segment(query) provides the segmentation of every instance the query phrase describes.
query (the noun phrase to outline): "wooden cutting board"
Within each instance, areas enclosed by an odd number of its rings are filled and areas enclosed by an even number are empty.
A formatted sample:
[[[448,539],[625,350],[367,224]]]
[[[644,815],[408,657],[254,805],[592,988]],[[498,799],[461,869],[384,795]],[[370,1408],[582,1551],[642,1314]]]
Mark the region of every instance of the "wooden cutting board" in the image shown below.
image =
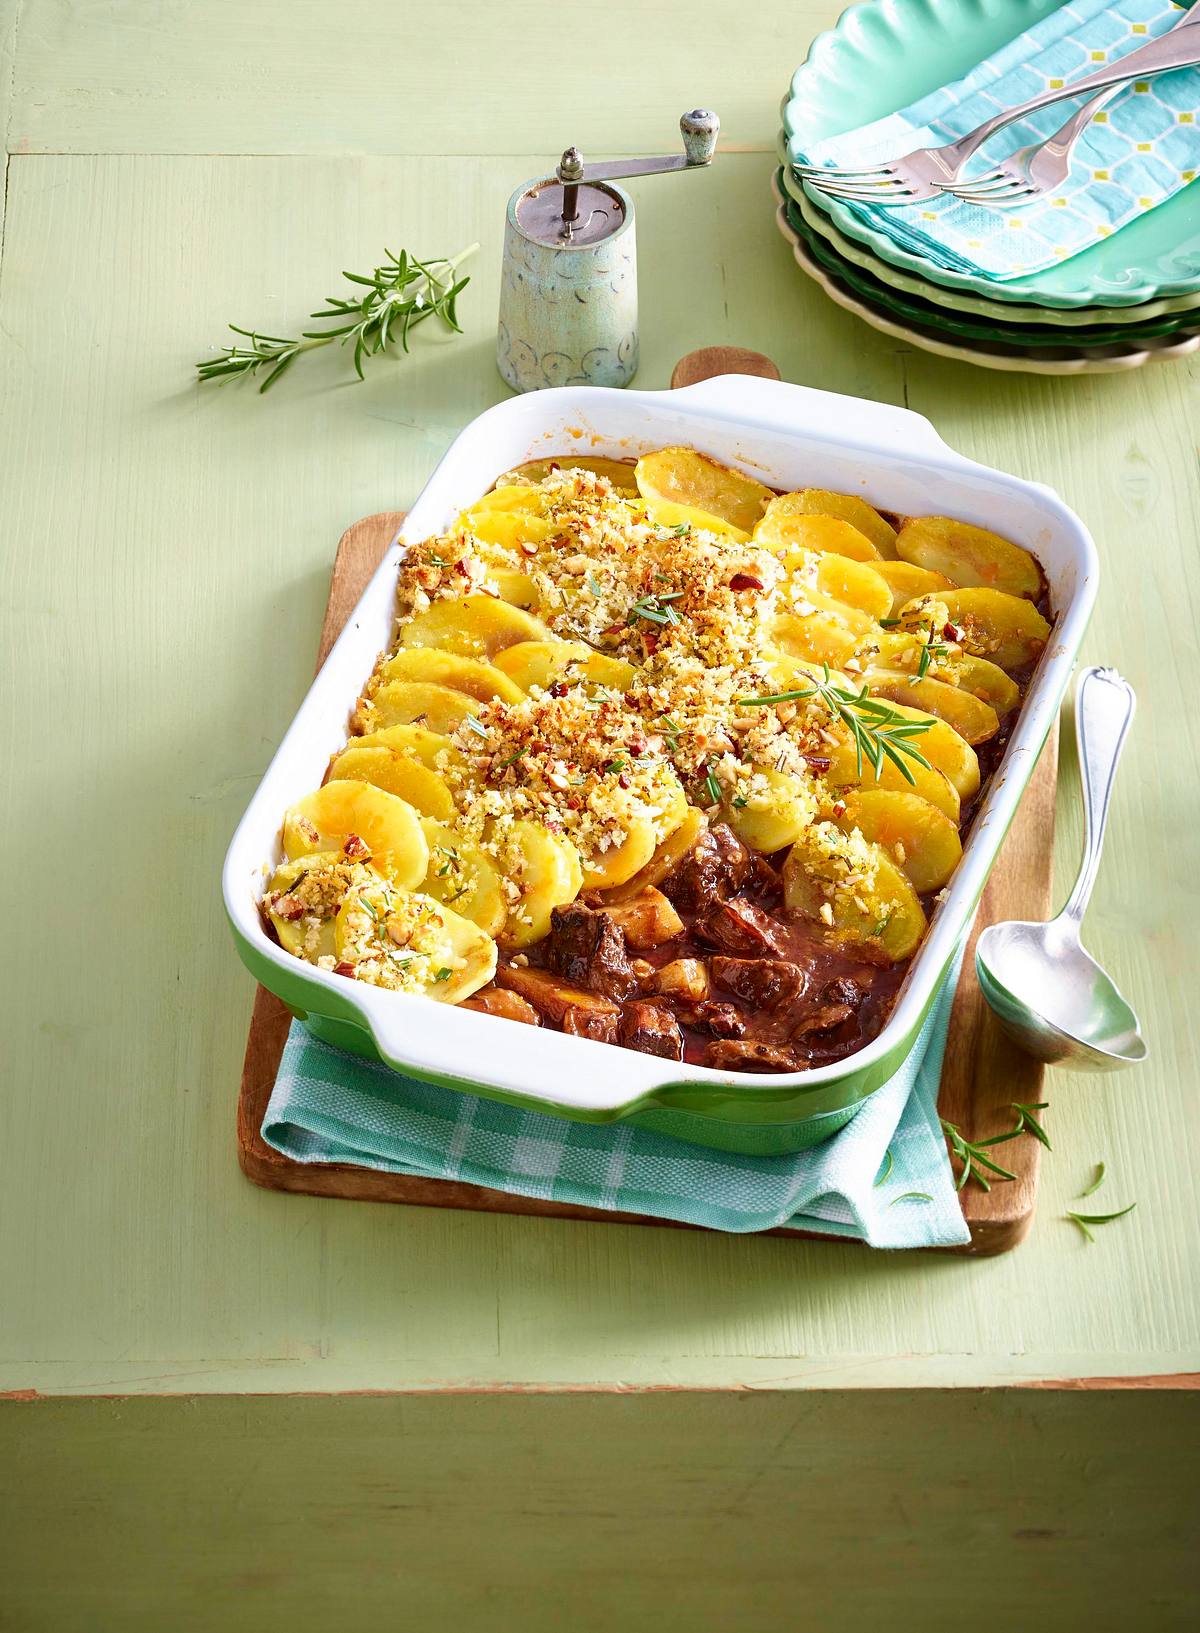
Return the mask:
[[[981,995],[974,974],[974,942],[984,926],[1008,918],[1039,919],[1049,915],[1052,889],[1051,861],[1057,769],[1057,727],[1034,772],[982,898],[951,1015],[939,1097],[939,1113],[972,1141],[1013,1126],[1012,1102],[1035,1103],[1042,1099],[1043,1068],[1006,1040]],[[295,1163],[266,1144],[259,1133],[292,1018],[280,1000],[259,986],[255,997],[237,1109],[237,1139],[240,1167],[251,1181],[267,1188],[337,1198],[692,1229],[676,1222],[522,1197],[455,1181],[393,1175],[347,1165]],[[995,1181],[989,1193],[970,1183],[959,1197],[972,1240],[957,1253],[991,1256],[1011,1249],[1028,1233],[1035,1212],[1041,1145],[1028,1135],[1004,1145],[1002,1162],[1016,1174],[1014,1181]],[[346,531],[338,545],[318,653],[318,670],[400,526],[404,512],[384,512],[362,519]],[[682,359],[671,379],[675,388],[725,371],[779,377],[774,365],[760,354],[730,348],[708,348]],[[771,1234],[831,1241],[819,1234],[784,1228]]]

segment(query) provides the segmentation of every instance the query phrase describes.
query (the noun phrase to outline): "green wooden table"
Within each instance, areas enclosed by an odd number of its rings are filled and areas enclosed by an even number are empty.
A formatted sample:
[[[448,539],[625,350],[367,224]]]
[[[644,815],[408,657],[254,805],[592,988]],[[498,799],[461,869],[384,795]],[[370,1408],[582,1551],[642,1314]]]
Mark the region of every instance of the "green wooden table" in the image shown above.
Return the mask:
[[[1175,1627],[1194,1616],[1184,1545],[1194,1521],[1198,1315],[1196,953],[1200,362],[1064,381],[987,373],[919,354],[860,325],[798,276],[767,196],[779,92],[837,0],[769,0],[748,13],[703,0],[611,5],[463,0],[455,9],[247,0],[8,0],[0,6],[0,103],[8,156],[0,279],[4,851],[18,876],[3,947],[3,1120],[0,1136],[0,1504],[0,1627],[23,1630],[354,1627],[407,1613],[413,1627],[495,1628],[579,1629],[894,1625],[1005,1621],[1053,1586],[1058,1627]],[[723,114],[723,152],[707,177],[639,185],[644,387],[664,386],[677,355],[706,342],[738,343],[772,354],[788,379],[917,408],[962,452],[1057,487],[1096,533],[1105,578],[1084,657],[1119,665],[1141,700],[1088,935],[1144,1017],[1153,1059],[1135,1075],[1049,1079],[1052,1137],[1034,1234],[1014,1255],[985,1262],[874,1254],[855,1247],[293,1199],[251,1188],[235,1167],[232,1117],[252,992],[223,923],[217,872],[232,827],[308,683],[334,543],[352,519],[410,501],[458,427],[504,393],[492,360],[504,199],[571,140],[596,153],[670,150],[678,111],[702,102]],[[481,241],[462,311],[467,335],[346,385],[344,357],[312,359],[271,393],[195,387],[192,368],[232,319],[287,333],[348,266],[371,265],[384,244],[445,254]],[[1062,1216],[1102,1158],[1110,1165],[1104,1200],[1139,1208],[1088,1246]],[[1057,849],[1065,878],[1080,842],[1077,778],[1066,750]],[[600,51],[548,49],[550,23],[600,38]],[[861,1538],[877,1569],[851,1569]]]

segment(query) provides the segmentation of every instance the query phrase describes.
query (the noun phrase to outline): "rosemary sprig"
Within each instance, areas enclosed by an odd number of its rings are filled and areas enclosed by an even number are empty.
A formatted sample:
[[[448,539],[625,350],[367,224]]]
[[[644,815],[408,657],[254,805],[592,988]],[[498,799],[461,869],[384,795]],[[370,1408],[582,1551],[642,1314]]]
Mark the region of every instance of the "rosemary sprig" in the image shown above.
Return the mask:
[[[711,804],[719,804],[721,797],[721,788],[712,766],[709,762],[705,767],[704,785]]]
[[[309,314],[314,319],[337,320],[336,327],[304,332],[298,337],[278,337],[230,324],[230,331],[250,342],[248,346],[237,343],[196,365],[200,382],[249,375],[267,369],[258,390],[264,393],[302,353],[336,342],[353,347],[353,365],[360,380],[364,379],[363,360],[386,350],[395,338],[407,352],[410,331],[434,314],[453,332],[461,332],[456,313],[457,298],[470,279],[456,277],[457,266],[479,247],[475,243],[452,258],[437,257],[425,262],[401,250],[398,256],[387,249],[384,262],[368,276],[344,270],[343,277],[365,291],[350,297],[327,296],[325,308]]]
[[[909,1191],[900,1194],[890,1200],[887,1205],[889,1208],[906,1201],[918,1201],[924,1203],[930,1203],[935,1199],[928,1193],[917,1191]]]
[[[873,1183],[873,1188],[877,1188],[883,1185],[889,1178],[893,1169],[894,1163],[893,1154],[890,1147],[886,1150],[881,1170]]]
[[[930,763],[910,740],[930,730],[933,721],[911,720],[871,695],[865,682],[860,692],[835,683],[826,663],[822,680],[814,680],[811,687],[735,699],[739,707],[770,705],[818,698],[833,718],[840,720],[849,729],[856,750],[857,772],[861,777],[864,760],[871,765],[877,779],[881,776],[885,761],[891,761],[910,785],[916,782],[906,761],[910,759],[927,769],[932,769]]]
[[[985,1147],[995,1141],[981,1142],[969,1142],[954,1124],[944,1119],[939,1119],[942,1128],[950,1143],[953,1154],[958,1157],[961,1166],[955,1189],[961,1193],[969,1179],[973,1178],[984,1191],[991,1191],[991,1182],[978,1170],[985,1169],[997,1177],[1007,1180],[1015,1180],[1015,1174],[988,1157]],[[1012,1136],[1004,1135],[997,1139],[1006,1139]]]
[[[661,595],[648,595],[635,602],[630,610],[627,622],[631,626],[639,618],[662,625],[677,625],[681,620],[671,603],[681,598],[683,591]]]
[[[1136,1200],[1124,1208],[1107,1214],[1083,1214],[1069,1209],[1065,1217],[1077,1225],[1089,1243],[1094,1242],[1095,1238],[1089,1227],[1105,1224],[1121,1218],[1132,1212],[1137,1205]]]

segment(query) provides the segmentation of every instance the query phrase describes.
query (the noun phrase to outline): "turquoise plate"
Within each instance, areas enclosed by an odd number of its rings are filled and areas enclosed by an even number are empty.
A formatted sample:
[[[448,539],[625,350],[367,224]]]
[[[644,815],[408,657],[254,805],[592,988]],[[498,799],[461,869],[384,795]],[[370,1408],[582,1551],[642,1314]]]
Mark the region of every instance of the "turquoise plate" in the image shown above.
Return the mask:
[[[973,65],[1057,7],[1048,0],[869,0],[846,11],[834,28],[818,37],[794,77],[783,120],[793,158],[820,140],[866,124],[965,74]],[[934,284],[1000,299],[1054,307],[1127,306],[1200,290],[1200,180],[1102,242],[1071,259],[1022,278],[1000,282],[933,266],[866,224],[846,206],[807,186],[806,192],[847,236],[869,247],[877,256]]]
[[[934,285],[929,280],[905,272],[878,258],[865,246],[843,235],[825,212],[816,205],[787,167],[778,172],[780,185],[811,230],[823,237],[842,260],[852,263],[893,289],[976,319],[1008,324],[1055,325],[1067,346],[1076,327],[1087,325],[1129,325],[1172,314],[1185,315],[1200,324],[1200,291],[1132,306],[1052,308],[1026,303],[992,300],[972,293]],[[781,136],[778,152],[782,165],[787,166],[786,144]]]
[[[1129,344],[1200,327],[1200,312],[1180,313],[1137,324],[1076,327],[1067,332],[1047,326],[1028,326],[1015,323],[989,325],[925,300],[908,297],[838,255],[829,242],[812,230],[791,202],[785,205],[790,226],[807,246],[815,261],[877,310],[893,315],[928,332],[943,333],[969,342],[1006,345],[1011,347],[1063,349],[1064,345],[1081,352],[1088,348]],[[783,179],[780,174],[776,179],[777,190]]]

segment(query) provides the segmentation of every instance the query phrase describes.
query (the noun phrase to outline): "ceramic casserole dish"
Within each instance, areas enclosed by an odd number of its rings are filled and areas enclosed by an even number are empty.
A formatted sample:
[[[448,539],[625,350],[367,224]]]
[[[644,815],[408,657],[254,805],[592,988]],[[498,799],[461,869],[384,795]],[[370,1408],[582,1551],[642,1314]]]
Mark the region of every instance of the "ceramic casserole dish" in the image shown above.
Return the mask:
[[[836,1131],[907,1056],[971,916],[1058,709],[1096,596],[1098,558],[1082,521],[1048,488],[981,466],[952,452],[925,419],[907,410],[747,376],[723,376],[680,391],[644,392],[568,387],[513,398],[483,413],[457,437],[414,506],[295,717],[233,837],[224,866],[224,899],[239,953],[256,980],[281,998],[318,1038],[406,1074],[543,1113],[595,1123],[627,1123],[722,1149],[768,1154],[800,1150]],[[880,1033],[854,1055],[826,1066],[768,1076],[685,1064],[348,980],[289,956],[265,932],[256,904],[280,854],[282,812],[320,782],[331,754],[343,746],[350,712],[377,657],[393,637],[396,570],[406,545],[439,531],[490,488],[499,474],[527,460],[572,450],[625,458],[668,445],[688,445],[786,491],[810,485],[860,495],[882,509],[903,514],[949,514],[1020,541],[1039,559],[1047,580],[1055,623],[1007,747],[972,823],[963,856]]]

